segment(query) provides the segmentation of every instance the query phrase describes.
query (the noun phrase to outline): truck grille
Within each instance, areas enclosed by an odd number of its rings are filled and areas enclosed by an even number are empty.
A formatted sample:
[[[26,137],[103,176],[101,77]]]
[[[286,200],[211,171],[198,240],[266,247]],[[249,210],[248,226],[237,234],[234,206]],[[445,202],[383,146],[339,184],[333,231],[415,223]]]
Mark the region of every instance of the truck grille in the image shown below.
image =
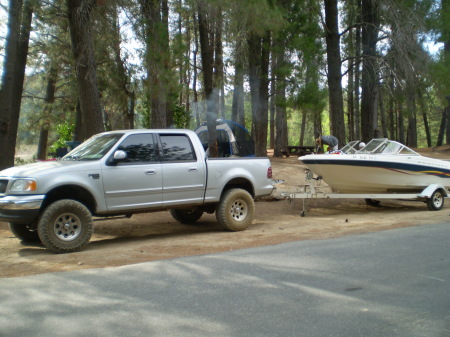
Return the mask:
[[[5,193],[8,183],[8,180],[0,180],[0,193]]]

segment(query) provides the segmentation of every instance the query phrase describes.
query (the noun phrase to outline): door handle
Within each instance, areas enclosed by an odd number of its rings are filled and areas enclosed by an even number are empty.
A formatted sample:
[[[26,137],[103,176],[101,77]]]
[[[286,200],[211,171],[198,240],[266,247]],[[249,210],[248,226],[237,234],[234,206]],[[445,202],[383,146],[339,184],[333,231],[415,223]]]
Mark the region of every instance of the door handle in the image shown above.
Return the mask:
[[[147,175],[152,175],[156,174],[156,170],[146,170],[145,173]]]
[[[197,172],[197,168],[193,167],[192,168],[188,168],[188,172]]]

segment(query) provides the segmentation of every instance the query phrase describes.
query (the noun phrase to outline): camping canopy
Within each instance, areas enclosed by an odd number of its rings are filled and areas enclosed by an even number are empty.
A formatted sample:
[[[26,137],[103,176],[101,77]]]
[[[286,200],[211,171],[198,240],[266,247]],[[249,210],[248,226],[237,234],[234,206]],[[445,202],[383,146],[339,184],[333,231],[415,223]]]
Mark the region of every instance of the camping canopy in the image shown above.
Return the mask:
[[[253,140],[250,135],[249,131],[241,125],[230,120],[217,119],[216,124],[218,147],[219,157],[239,156],[244,157],[255,156],[255,148]],[[200,139],[206,151],[208,145],[208,137],[207,124],[204,123],[194,130]]]

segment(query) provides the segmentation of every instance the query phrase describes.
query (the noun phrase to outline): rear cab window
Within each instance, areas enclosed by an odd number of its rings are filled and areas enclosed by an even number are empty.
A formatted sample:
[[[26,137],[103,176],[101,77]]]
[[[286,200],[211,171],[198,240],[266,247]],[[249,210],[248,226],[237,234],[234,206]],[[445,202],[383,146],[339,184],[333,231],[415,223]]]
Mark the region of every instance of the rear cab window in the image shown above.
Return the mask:
[[[183,134],[160,134],[160,138],[162,150],[162,162],[193,162],[198,161],[190,139],[187,135]]]

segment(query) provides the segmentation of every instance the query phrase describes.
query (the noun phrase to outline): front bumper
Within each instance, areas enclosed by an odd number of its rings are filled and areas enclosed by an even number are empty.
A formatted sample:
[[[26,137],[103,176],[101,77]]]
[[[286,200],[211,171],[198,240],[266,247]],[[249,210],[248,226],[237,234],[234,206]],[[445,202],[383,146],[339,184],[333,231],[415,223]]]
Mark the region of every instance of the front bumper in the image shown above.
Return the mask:
[[[46,195],[27,195],[25,196],[8,196],[0,198],[0,221],[25,224],[30,224],[34,222],[37,218],[43,201]]]

